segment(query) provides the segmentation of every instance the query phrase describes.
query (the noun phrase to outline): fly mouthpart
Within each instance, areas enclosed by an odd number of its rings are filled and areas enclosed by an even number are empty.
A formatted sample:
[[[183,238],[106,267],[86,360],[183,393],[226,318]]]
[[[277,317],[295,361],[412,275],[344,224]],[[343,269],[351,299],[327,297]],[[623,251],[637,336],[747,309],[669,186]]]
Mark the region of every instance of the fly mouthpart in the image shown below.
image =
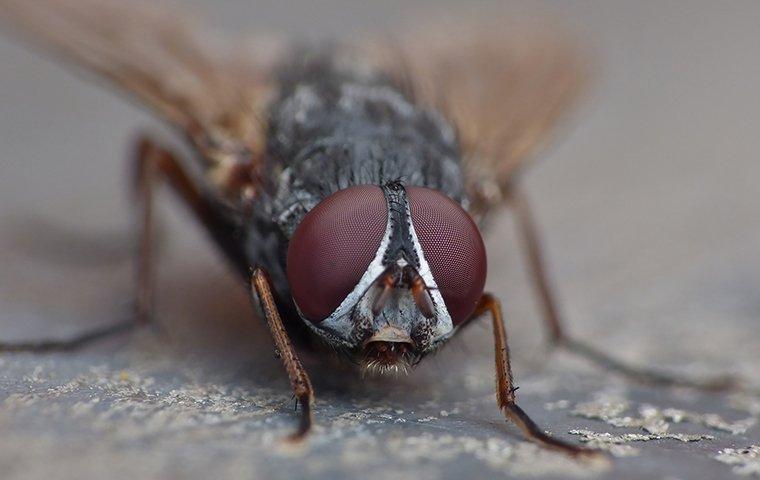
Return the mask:
[[[378,331],[364,343],[361,363],[363,372],[371,374],[391,374],[408,373],[415,361],[414,343],[406,331],[392,326],[387,326]]]

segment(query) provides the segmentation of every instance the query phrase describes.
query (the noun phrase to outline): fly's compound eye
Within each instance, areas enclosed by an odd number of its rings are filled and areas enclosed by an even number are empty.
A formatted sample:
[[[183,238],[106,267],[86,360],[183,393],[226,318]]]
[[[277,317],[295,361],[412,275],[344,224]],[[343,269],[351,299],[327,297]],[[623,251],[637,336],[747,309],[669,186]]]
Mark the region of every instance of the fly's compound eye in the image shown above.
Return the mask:
[[[460,324],[472,314],[483,292],[487,269],[487,263],[484,243],[476,225],[467,212],[457,203],[439,192],[428,188],[411,186],[406,188],[410,204],[413,225],[425,258],[428,263],[454,325]]]
[[[287,275],[293,297],[301,312],[309,321],[316,323],[330,316],[356,286],[374,258],[385,233],[387,222],[387,207],[383,191],[378,186],[360,185],[341,190],[324,199],[307,214],[298,226],[290,241],[287,254]]]

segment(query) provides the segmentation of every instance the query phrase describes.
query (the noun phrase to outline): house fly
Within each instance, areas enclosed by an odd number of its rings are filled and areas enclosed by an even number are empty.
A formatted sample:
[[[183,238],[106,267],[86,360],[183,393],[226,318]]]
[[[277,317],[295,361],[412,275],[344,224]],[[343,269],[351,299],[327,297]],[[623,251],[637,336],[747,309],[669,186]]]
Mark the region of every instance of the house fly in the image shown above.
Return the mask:
[[[621,372],[659,383],[714,387],[635,370],[565,335],[545,272],[538,236],[519,178],[525,164],[548,139],[553,126],[584,89],[587,70],[583,54],[554,30],[507,22],[491,27],[460,24],[417,29],[413,34],[348,43],[274,45],[266,42],[214,52],[199,28],[186,22],[177,12],[140,1],[76,0],[0,0],[6,23],[67,60],[113,83],[174,127],[195,154],[185,159],[150,137],[141,138],[134,152],[135,185],[141,214],[136,323],[149,323],[153,296],[152,199],[155,188],[163,182],[176,191],[248,286],[254,305],[260,306],[302,412],[294,440],[306,436],[313,423],[314,389],[291,338],[304,336],[311,347],[337,353],[364,371],[376,373],[407,371],[474,321],[487,316],[493,324],[497,407],[531,440],[576,456],[595,452],[545,434],[517,404],[505,328],[499,299],[484,291],[488,263],[480,229],[502,204],[513,208],[552,341]],[[69,348],[124,328],[118,326],[69,341],[4,346],[4,350]]]

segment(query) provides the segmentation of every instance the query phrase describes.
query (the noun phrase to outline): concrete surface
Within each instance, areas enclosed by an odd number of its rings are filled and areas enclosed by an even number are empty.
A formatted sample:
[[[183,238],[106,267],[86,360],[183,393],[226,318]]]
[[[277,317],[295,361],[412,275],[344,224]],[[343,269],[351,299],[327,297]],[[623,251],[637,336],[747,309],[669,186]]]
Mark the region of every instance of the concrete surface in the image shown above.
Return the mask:
[[[297,421],[287,382],[264,329],[250,312],[246,295],[181,207],[167,198],[161,208],[167,239],[161,255],[159,305],[163,334],[145,332],[110,340],[73,354],[0,355],[0,476],[5,479],[122,478],[448,478],[567,477],[701,479],[760,477],[760,397],[749,394],[709,394],[635,386],[566,354],[548,355],[542,344],[536,306],[517,252],[510,217],[501,217],[487,237],[490,259],[488,287],[505,300],[521,404],[546,428],[558,437],[591,442],[611,450],[616,457],[608,468],[580,464],[522,441],[516,429],[503,421],[494,403],[489,327],[474,328],[409,376],[395,380],[364,380],[347,372],[322,368],[319,358],[305,358],[316,387],[318,429],[305,447],[292,449],[281,442]],[[573,332],[627,360],[697,376],[729,372],[760,388],[760,275],[759,164],[760,84],[760,5],[755,2],[595,2],[543,2],[532,7],[554,11],[595,46],[602,67],[592,96],[562,140],[526,178],[548,246],[552,272]],[[157,127],[147,116],[110,93],[83,82],[64,69],[3,39],[0,43],[0,329],[3,340],[63,337],[125,317],[130,302],[130,218],[124,178],[126,148],[136,129]],[[218,24],[323,33],[351,24],[358,28],[407,16],[403,1],[361,4],[337,0],[286,6],[272,0],[254,5],[241,1],[204,5]]]

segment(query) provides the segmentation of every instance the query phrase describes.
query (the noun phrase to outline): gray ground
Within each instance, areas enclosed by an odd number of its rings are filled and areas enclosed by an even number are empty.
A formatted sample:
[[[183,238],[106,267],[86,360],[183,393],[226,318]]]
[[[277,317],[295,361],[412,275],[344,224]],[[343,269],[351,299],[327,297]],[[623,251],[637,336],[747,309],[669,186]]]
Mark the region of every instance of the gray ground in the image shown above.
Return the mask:
[[[159,318],[165,327],[163,336],[147,332],[108,341],[73,355],[0,355],[0,470],[3,478],[290,478],[295,476],[389,478],[414,472],[417,478],[563,477],[709,479],[760,474],[760,396],[703,394],[682,390],[665,391],[630,384],[565,354],[548,355],[542,346],[537,311],[514,245],[514,232],[507,214],[497,222],[487,239],[490,255],[489,288],[505,299],[521,402],[552,434],[576,441],[591,441],[615,453],[611,466],[583,465],[525,443],[502,419],[494,404],[489,328],[475,328],[411,375],[394,381],[370,381],[320,367],[320,358],[305,358],[317,390],[317,430],[308,444],[295,450],[281,442],[297,421],[286,380],[264,330],[251,314],[245,294],[183,210],[170,201],[162,207],[167,239],[160,266]],[[553,274],[573,331],[627,360],[699,376],[728,371],[759,387],[760,261],[758,207],[760,96],[756,93],[760,77],[760,5],[755,2],[617,2],[599,1],[544,3],[589,39],[602,61],[596,89],[564,139],[526,179],[547,241]],[[4,340],[65,336],[127,316],[130,297],[129,212],[123,177],[125,149],[136,128],[156,126],[147,116],[107,92],[88,85],[56,65],[4,40],[0,41],[0,323]],[[211,10],[218,22],[237,28],[248,24],[321,33],[348,24],[360,27],[405,16],[401,1],[363,6],[339,0],[286,8],[273,0],[255,7],[239,0]]]

